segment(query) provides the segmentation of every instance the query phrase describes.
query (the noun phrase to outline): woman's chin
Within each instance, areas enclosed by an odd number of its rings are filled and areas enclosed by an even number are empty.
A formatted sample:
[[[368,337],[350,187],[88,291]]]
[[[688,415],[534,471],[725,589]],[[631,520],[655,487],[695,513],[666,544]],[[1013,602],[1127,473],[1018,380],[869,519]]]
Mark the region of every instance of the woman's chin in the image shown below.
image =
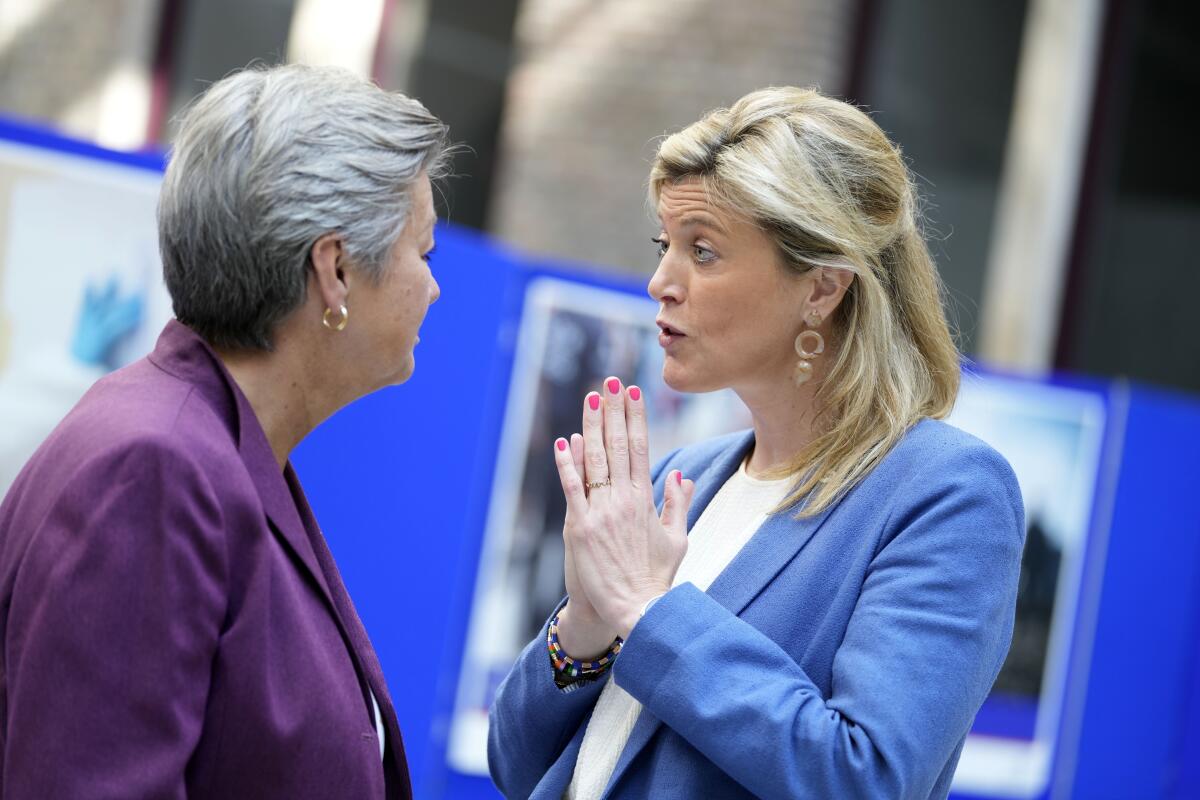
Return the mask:
[[[700,381],[693,375],[684,370],[677,368],[668,362],[663,369],[662,375],[664,383],[672,390],[683,393],[693,393],[707,391],[709,390],[702,387]]]
[[[399,385],[408,381],[412,376],[415,371],[415,356],[411,353],[402,366],[393,383],[395,385]]]
[[[383,382],[383,387],[392,386],[397,386],[406,383],[412,376],[415,370],[415,357],[411,352],[395,369]]]

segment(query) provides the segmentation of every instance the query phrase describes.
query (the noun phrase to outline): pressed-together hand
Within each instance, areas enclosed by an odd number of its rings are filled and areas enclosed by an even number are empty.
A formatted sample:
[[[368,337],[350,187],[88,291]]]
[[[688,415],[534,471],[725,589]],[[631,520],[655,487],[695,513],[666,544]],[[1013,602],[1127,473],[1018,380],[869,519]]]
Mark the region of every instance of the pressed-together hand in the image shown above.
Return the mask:
[[[589,601],[580,584],[572,550],[564,526],[564,574],[566,591],[570,600],[559,613],[559,641],[568,654],[589,660],[602,654],[610,645],[617,635],[615,629],[602,619]],[[584,443],[582,435],[576,433],[571,436],[569,444],[571,458],[580,482],[586,481],[584,462]],[[560,451],[565,447],[564,440],[560,439],[555,443]]]
[[[667,476],[662,517],[655,510],[649,468],[648,441],[644,402],[637,386],[625,391],[616,377],[606,380],[603,395],[592,393],[585,398],[583,414],[583,437],[556,441],[555,458],[567,505],[564,535],[566,547],[565,568],[571,601],[566,609],[572,624],[594,613],[612,635],[628,636],[647,601],[669,590],[687,548],[686,519],[694,484],[675,471]],[[564,622],[560,616],[560,640],[569,654],[569,641],[562,641]],[[586,645],[597,645],[595,632]],[[582,462],[582,476],[577,465]]]

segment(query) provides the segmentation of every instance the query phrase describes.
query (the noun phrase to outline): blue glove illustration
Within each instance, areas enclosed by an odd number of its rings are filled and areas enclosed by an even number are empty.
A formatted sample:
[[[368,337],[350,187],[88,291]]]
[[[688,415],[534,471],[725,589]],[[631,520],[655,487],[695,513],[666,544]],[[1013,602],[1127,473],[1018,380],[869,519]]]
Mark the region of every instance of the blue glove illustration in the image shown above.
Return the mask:
[[[140,325],[143,314],[143,298],[139,292],[120,297],[116,277],[112,276],[102,290],[90,283],[86,286],[70,354],[83,364],[113,369],[116,365],[113,361],[117,345]]]

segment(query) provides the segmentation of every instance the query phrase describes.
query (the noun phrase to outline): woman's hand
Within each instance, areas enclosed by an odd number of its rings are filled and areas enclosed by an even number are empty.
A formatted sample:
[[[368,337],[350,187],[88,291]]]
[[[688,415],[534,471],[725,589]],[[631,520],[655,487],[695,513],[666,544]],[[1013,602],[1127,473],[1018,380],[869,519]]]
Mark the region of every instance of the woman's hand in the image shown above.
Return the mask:
[[[569,538],[564,526],[564,542],[565,548],[564,569],[565,583],[569,601],[559,613],[558,631],[560,644],[568,655],[587,660],[602,654],[607,650],[617,635],[615,629],[601,618],[587,597],[580,583]],[[580,482],[585,481],[584,452],[584,440],[580,434],[572,434],[569,444],[565,439],[556,440],[555,446],[560,451],[566,451],[568,447],[572,463]]]
[[[675,471],[667,478],[662,517],[655,512],[649,469],[648,442],[644,403],[637,386],[625,393],[616,377],[605,382],[604,398],[593,392],[585,398],[583,417],[583,478],[576,467],[575,448],[556,445],[555,458],[567,505],[565,532],[568,577],[586,597],[595,613],[622,637],[629,635],[647,601],[669,590],[687,548],[686,519],[694,485]],[[595,487],[585,491],[585,484]]]

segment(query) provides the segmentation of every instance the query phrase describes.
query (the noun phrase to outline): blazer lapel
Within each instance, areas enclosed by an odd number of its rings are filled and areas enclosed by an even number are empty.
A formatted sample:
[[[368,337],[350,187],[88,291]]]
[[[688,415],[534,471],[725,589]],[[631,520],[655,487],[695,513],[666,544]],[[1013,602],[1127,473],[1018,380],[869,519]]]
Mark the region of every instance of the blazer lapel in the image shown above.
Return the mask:
[[[707,593],[737,616],[761,592],[804,546],[829,515],[833,505],[813,517],[795,518],[801,506],[799,502],[781,512],[770,515],[741,550],[710,586]],[[711,461],[694,481],[696,486],[688,516],[689,533],[719,490],[738,469],[755,442],[753,432],[749,431]]]
[[[613,772],[601,798],[608,798],[623,776],[634,759],[646,746],[662,724],[660,720],[647,709],[643,707],[624,747],[621,752]]]
[[[594,711],[594,707],[589,711],[560,755],[538,783],[531,794],[529,800],[561,800],[571,783],[584,736]]]
[[[737,470],[754,443],[754,431],[747,431],[744,435],[735,440],[727,449],[711,460],[698,476],[688,475],[683,476],[693,480],[695,488],[691,505],[689,509],[687,529],[690,532],[705,509],[722,486]],[[662,501],[658,506],[661,513]]]
[[[250,404],[216,353],[194,331],[172,319],[165,327],[149,360],[161,369],[192,385],[225,425],[239,452],[262,503],[272,528],[312,580],[332,608],[332,598],[287,485],[264,432]]]
[[[237,403],[240,453],[261,500],[266,514],[273,530],[315,583],[320,593],[332,608],[336,608],[330,589],[312,546],[297,508],[296,502],[265,435],[244,395],[234,387]]]
[[[388,770],[387,797],[411,798],[411,788],[404,746],[397,718],[380,663],[344,584],[325,538],[321,532],[293,469],[289,463],[284,475],[295,499],[295,504],[328,589],[332,596],[338,622],[348,643],[360,673],[378,703],[386,734],[385,766]]]
[[[162,369],[194,385],[227,426],[262,503],[270,528],[293,558],[302,574],[307,574],[329,610],[350,655],[363,692],[364,712],[369,720],[373,715],[368,690],[374,694],[380,707],[388,742],[385,762],[388,797],[412,797],[398,722],[379,663],[341,580],[335,564],[290,464],[281,470],[253,408],[219,358],[199,336],[173,319],[164,329],[150,360]]]
[[[260,497],[272,529],[295,558],[303,572],[307,572],[325,601],[350,655],[363,691],[364,712],[370,720],[374,713],[368,692],[373,693],[380,708],[386,733],[385,767],[390,767],[387,783],[387,797],[412,797],[402,740],[396,716],[381,668],[338,572],[333,558],[321,533],[290,463],[281,471],[264,433],[244,395],[235,388],[239,420],[239,449]]]
[[[767,586],[800,551],[829,516],[833,506],[812,517],[795,519],[800,504],[796,504],[782,512],[770,515],[741,550],[706,591],[714,599],[737,616]],[[713,460],[695,481],[696,487],[688,521],[689,532],[718,491],[739,467],[754,441],[752,431]],[[607,798],[629,766],[663,724],[654,714],[643,708],[617,763],[604,794]]]
[[[759,593],[767,587],[808,542],[829,516],[833,507],[829,507],[815,516],[796,519],[800,504],[796,504],[783,511],[770,515],[733,560],[710,586],[706,593],[738,616]]]

